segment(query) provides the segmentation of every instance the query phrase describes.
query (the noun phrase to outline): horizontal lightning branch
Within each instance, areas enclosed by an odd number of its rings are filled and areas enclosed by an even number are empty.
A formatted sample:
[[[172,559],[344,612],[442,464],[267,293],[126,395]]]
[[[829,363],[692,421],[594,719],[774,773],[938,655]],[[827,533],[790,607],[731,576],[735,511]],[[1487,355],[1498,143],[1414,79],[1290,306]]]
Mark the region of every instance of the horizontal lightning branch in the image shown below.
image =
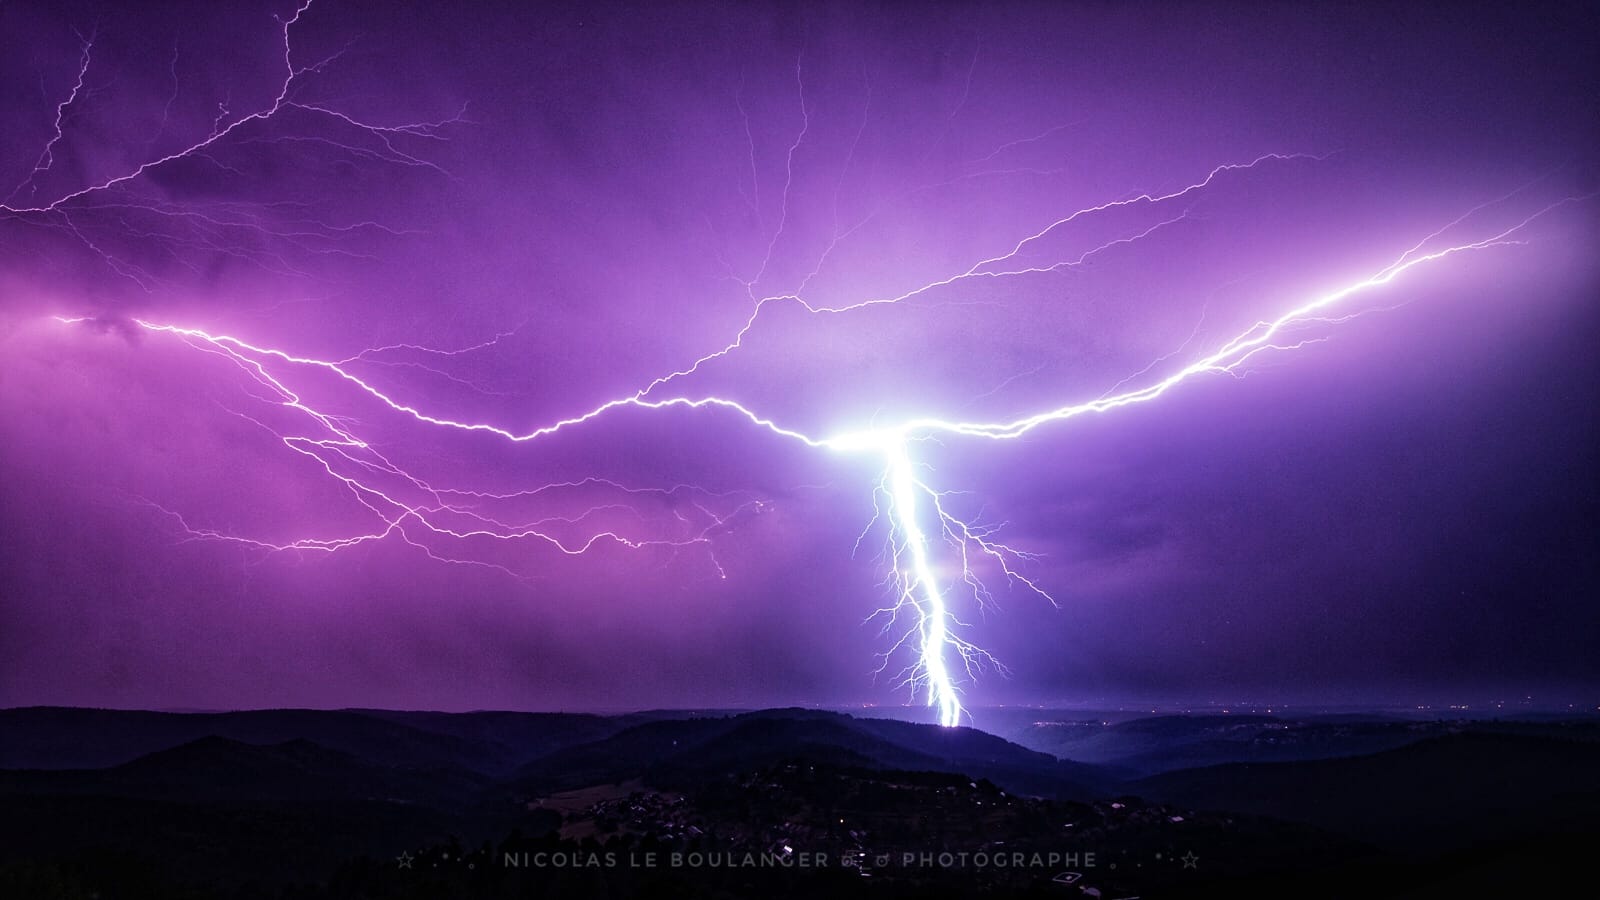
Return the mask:
[[[942,724],[957,725],[963,713],[952,658],[968,676],[993,659],[958,635],[959,624],[932,558],[935,540],[951,548],[963,584],[980,607],[990,596],[978,575],[974,555],[992,562],[1008,581],[1050,599],[1047,592],[1019,570],[1027,554],[993,539],[993,530],[964,520],[948,510],[942,496],[919,476],[910,449],[914,442],[936,433],[991,440],[1012,440],[1050,423],[1154,400],[1197,375],[1237,373],[1262,353],[1294,350],[1308,341],[1285,338],[1298,327],[1342,322],[1362,310],[1344,310],[1336,319],[1329,314],[1360,293],[1385,285],[1412,269],[1462,253],[1521,243],[1516,235],[1537,218],[1576,198],[1567,198],[1487,237],[1426,250],[1446,229],[1431,234],[1373,274],[1259,322],[1199,359],[1143,386],[1008,421],[977,422],[918,417],[884,428],[819,438],[784,426],[733,399],[716,396],[646,397],[661,381],[634,395],[606,401],[585,412],[522,430],[435,414],[374,385],[354,369],[364,361],[401,348],[447,357],[491,345],[493,341],[452,352],[401,344],[365,350],[343,360],[321,360],[199,329],[135,319],[138,329],[170,337],[231,362],[274,403],[301,416],[311,428],[307,433],[285,433],[249,416],[291,450],[309,459],[374,516],[379,526],[361,534],[269,542],[191,526],[175,513],[168,513],[194,538],[234,541],[268,550],[334,551],[395,536],[439,560],[489,566],[476,558],[442,554],[433,541],[538,541],[565,555],[583,554],[604,543],[629,548],[703,546],[739,514],[760,509],[763,503],[743,495],[718,494],[682,485],[665,490],[628,488],[599,478],[503,494],[439,487],[413,475],[357,434],[349,421],[311,405],[289,384],[297,374],[325,372],[393,411],[428,426],[478,433],[513,442],[527,442],[575,428],[620,409],[706,411],[730,415],[768,433],[818,449],[878,455],[885,468],[875,491],[884,499],[878,509],[888,531],[886,555],[895,602],[880,612],[890,624],[909,622],[895,648],[912,641],[917,648],[916,661],[902,672],[902,682],[925,691]],[[569,539],[556,532],[579,533],[585,523],[629,507],[602,503],[576,515],[509,521],[482,510],[483,503],[552,494],[567,489],[602,487],[634,500],[641,494],[695,496],[693,521],[675,512],[686,528],[672,539],[628,537],[616,528],[591,529]],[[699,500],[721,501],[725,509],[715,512]],[[89,322],[89,318],[58,317],[63,323]],[[1004,274],[1017,277],[1041,270],[1029,269]]]
[[[790,427],[736,399],[681,388],[709,365],[739,352],[773,305],[791,304],[809,315],[837,315],[910,301],[969,283],[1026,279],[1083,265],[1099,253],[1143,239],[1186,218],[1185,204],[1224,179],[1248,177],[1257,168],[1317,161],[1325,157],[1273,153],[1214,167],[1176,190],[1138,194],[1070,211],[982,252],[970,265],[892,294],[828,306],[803,295],[835,247],[867,222],[839,231],[794,291],[757,297],[790,219],[796,160],[813,127],[801,61],[796,61],[800,124],[784,159],[785,178],[777,222],[753,277],[740,279],[754,304],[729,341],[648,382],[637,391],[544,423],[511,425],[452,415],[374,381],[374,372],[413,368],[490,394],[450,371],[452,360],[492,349],[512,331],[454,351],[403,343],[363,349],[343,358],[319,359],[222,332],[135,317],[130,325],[226,363],[258,405],[247,411],[228,410],[295,454],[352,500],[363,525],[345,532],[270,538],[236,534],[151,503],[191,539],[229,542],[263,551],[331,553],[395,538],[440,561],[493,568],[520,579],[537,573],[528,551],[570,557],[604,550],[702,552],[719,578],[727,576],[711,551],[712,539],[766,508],[766,502],[744,491],[713,491],[699,486],[639,487],[593,477],[504,492],[437,483],[381,447],[359,421],[318,400],[328,383],[417,426],[522,445],[568,432],[624,410],[680,416],[689,429],[716,415],[816,450],[873,456],[881,465],[872,496],[882,542],[888,604],[873,615],[893,640],[880,671],[905,647],[912,655],[897,680],[924,696],[944,726],[962,721],[961,683],[998,662],[964,638],[957,605],[982,610],[994,600],[979,571],[1055,602],[1026,572],[1030,554],[996,539],[997,528],[955,513],[947,493],[931,487],[913,449],[934,437],[1012,441],[1050,424],[1156,400],[1199,375],[1239,375],[1263,355],[1288,352],[1322,339],[1313,333],[1373,310],[1352,301],[1420,267],[1472,252],[1518,244],[1530,223],[1578,197],[1563,199],[1488,235],[1457,243],[1444,240],[1486,203],[1418,241],[1376,272],[1286,308],[1163,376],[1153,375],[1177,350],[1102,396],[998,422],[918,416],[886,427],[821,436]],[[236,248],[229,236],[239,228],[270,235],[300,253],[342,253],[338,237],[360,231],[398,233],[370,221],[334,226],[313,220],[274,223],[242,205],[145,201],[120,191],[160,167],[184,160],[218,161],[211,153],[226,142],[307,140],[341,147],[351,154],[450,176],[413,147],[444,138],[444,129],[463,118],[382,126],[303,98],[302,84],[332,61],[297,66],[289,35],[312,5],[306,0],[281,24],[282,68],[276,96],[262,108],[238,116],[223,108],[204,136],[113,174],[39,200],[42,184],[53,180],[72,115],[88,91],[95,37],[83,38],[74,84],[55,108],[53,130],[31,169],[0,205],[0,216],[60,229],[82,241],[121,274],[148,288],[153,278],[98,246],[82,217],[138,213],[165,228],[184,228],[183,245],[228,254],[281,271],[295,271],[281,253]],[[1178,207],[1161,221],[1050,263],[1027,263],[1052,234],[1085,218],[1129,207]],[[362,147],[330,137],[260,136],[246,125],[300,115],[368,141]],[[762,218],[754,145],[741,96],[736,98],[751,144],[749,208]],[[983,160],[1066,127],[1003,145]],[[56,317],[65,324],[105,325],[94,317]]]

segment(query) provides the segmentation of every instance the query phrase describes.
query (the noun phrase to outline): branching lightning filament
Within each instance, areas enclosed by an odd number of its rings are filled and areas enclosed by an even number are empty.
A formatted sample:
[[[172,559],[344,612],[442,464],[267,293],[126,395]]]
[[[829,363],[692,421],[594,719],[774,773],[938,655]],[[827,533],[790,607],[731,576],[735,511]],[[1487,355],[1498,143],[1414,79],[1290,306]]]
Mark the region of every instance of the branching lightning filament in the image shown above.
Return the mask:
[[[1009,441],[1078,417],[1155,401],[1200,375],[1241,375],[1267,355],[1288,353],[1323,339],[1327,330],[1371,310],[1361,299],[1415,269],[1525,242],[1529,224],[1579,197],[1559,198],[1512,222],[1460,237],[1493,201],[1469,211],[1392,256],[1388,262],[1329,291],[1284,299],[1271,315],[1185,362],[1161,359],[1108,394],[997,421],[919,415],[882,427],[824,435],[809,434],[735,397],[690,388],[707,364],[740,353],[777,306],[789,305],[809,316],[839,316],[914,301],[974,283],[1011,283],[1081,266],[1103,252],[1145,239],[1190,215],[1183,206],[1228,180],[1250,178],[1261,167],[1316,165],[1324,157],[1272,152],[1189,173],[1177,190],[1143,192],[1064,212],[1004,238],[1005,252],[980,253],[936,278],[918,279],[896,291],[827,305],[805,297],[807,286],[848,231],[839,232],[791,292],[758,291],[790,215],[789,196],[799,150],[812,127],[801,66],[796,66],[802,117],[788,155],[780,219],[766,237],[765,256],[739,279],[753,305],[726,329],[730,337],[611,398],[542,423],[514,425],[451,412],[391,386],[375,374],[404,366],[479,388],[450,369],[459,356],[492,351],[505,334],[459,350],[404,344],[346,350],[325,359],[228,333],[150,317],[119,321],[152,338],[209,356],[239,377],[253,405],[231,413],[259,428],[353,500],[367,525],[343,531],[278,535],[246,534],[201,523],[191,514],[150,501],[190,539],[227,542],[267,552],[327,554],[394,538],[441,562],[491,568],[521,580],[537,576],[542,559],[609,551],[684,554],[709,577],[727,577],[713,550],[717,538],[771,503],[752,492],[717,490],[695,485],[642,486],[594,476],[501,492],[426,477],[375,438],[369,426],[323,398],[332,390],[401,424],[486,441],[526,444],[573,432],[626,411],[667,417],[684,430],[701,428],[715,417],[748,426],[757,437],[882,463],[872,494],[877,515],[864,534],[880,535],[888,603],[873,614],[889,644],[880,671],[906,658],[895,679],[924,699],[946,727],[963,722],[962,691],[983,668],[1002,670],[997,660],[965,638],[967,616],[982,611],[994,598],[978,573],[1055,603],[1029,571],[1030,552],[1000,541],[995,528],[957,511],[916,453],[928,441]],[[325,64],[295,64],[290,31],[312,5],[308,0],[282,23],[282,87],[267,107],[243,114],[220,113],[211,132],[180,150],[152,156],[120,173],[41,199],[37,185],[50,173],[63,139],[63,117],[80,97],[93,62],[94,37],[85,37],[75,83],[56,108],[54,131],[28,175],[0,204],[0,216],[64,231],[80,239],[118,272],[148,291],[157,278],[93,244],[78,219],[129,205],[220,240],[225,227],[267,227],[237,211],[125,197],[122,188],[177,159],[196,159],[237,137],[246,124],[268,125],[292,109],[340,128],[370,158],[448,179],[450,175],[410,144],[443,141],[444,129],[463,119],[381,126],[296,97],[296,88]],[[1063,226],[1112,211],[1147,206],[1172,212],[1158,223],[1048,262],[1026,260]],[[320,252],[354,224],[271,232],[299,249]],[[96,325],[96,316],[57,316],[67,325]],[[287,260],[263,252],[252,261],[286,268]],[[751,192],[760,206],[752,157]]]

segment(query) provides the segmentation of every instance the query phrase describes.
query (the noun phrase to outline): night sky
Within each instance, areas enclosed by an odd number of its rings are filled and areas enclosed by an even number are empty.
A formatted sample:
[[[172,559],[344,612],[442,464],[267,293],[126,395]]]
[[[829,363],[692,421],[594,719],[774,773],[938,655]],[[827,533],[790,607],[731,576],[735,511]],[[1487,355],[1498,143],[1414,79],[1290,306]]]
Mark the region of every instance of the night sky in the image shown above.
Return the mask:
[[[999,423],[1151,385],[1298,306],[1373,278],[1397,261],[1453,249],[1300,320],[1232,371],[1198,373],[1153,400],[1045,424],[1009,441],[931,430],[908,442],[915,470],[950,515],[1016,550],[1013,580],[968,541],[991,598],[980,608],[947,541],[928,546],[959,635],[1006,666],[968,675],[948,650],[964,703],[1443,702],[1522,697],[1593,704],[1600,684],[1596,478],[1600,267],[1593,13],[1576,5],[952,4],[650,4],[572,8],[315,0],[312,5],[3,3],[0,20],[0,703],[215,709],[268,706],[557,709],[921,702],[896,676],[916,660],[916,635],[873,611],[897,602],[880,550],[897,535],[883,509],[883,455],[807,445],[723,405],[650,405],[715,397],[815,442],[919,419]],[[508,439],[639,397],[532,440]]]

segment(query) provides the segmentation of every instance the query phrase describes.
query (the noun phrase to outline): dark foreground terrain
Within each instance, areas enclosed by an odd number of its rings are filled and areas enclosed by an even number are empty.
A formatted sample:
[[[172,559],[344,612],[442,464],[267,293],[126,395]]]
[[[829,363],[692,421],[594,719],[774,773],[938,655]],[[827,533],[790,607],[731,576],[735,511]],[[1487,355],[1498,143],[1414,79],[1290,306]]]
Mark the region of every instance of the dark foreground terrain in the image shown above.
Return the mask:
[[[1467,721],[1371,716],[1172,716],[1003,720],[993,734],[809,710],[625,715],[281,710],[185,714],[56,708],[0,709],[0,897],[34,898],[743,897],[1173,897],[1206,896],[1381,897],[1527,896],[1558,885],[1588,884],[1584,864],[1600,834],[1600,721],[1568,718]]]

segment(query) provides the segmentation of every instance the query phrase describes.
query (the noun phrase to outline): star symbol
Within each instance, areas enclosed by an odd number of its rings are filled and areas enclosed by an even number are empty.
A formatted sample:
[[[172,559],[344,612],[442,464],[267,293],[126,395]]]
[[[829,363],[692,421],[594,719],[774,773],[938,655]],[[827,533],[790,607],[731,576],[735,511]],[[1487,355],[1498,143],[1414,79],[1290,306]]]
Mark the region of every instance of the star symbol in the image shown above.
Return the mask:
[[[404,869],[410,869],[412,866],[413,858],[408,850],[397,857],[399,868]]]
[[[1197,865],[1199,857],[1195,854],[1191,850],[1181,857],[1184,869],[1197,869]]]

